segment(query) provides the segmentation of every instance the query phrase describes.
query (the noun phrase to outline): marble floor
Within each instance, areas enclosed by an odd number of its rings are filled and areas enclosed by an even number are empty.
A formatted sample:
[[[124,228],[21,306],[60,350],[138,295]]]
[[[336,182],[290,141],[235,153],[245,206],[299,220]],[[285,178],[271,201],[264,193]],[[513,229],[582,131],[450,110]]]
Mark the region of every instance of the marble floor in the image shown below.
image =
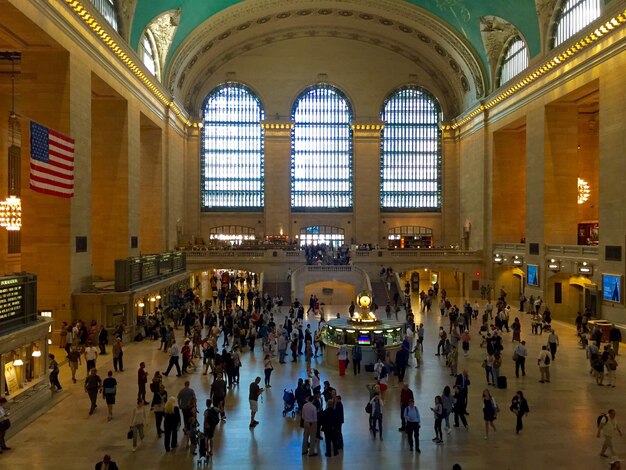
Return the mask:
[[[448,320],[434,312],[417,317],[426,327],[424,362],[421,368],[409,368],[407,378],[422,416],[421,455],[409,452],[406,435],[399,433],[399,388],[390,387],[386,399],[384,419],[384,441],[372,439],[364,409],[368,396],[365,385],[371,380],[372,374],[338,376],[338,371],[319,362],[317,367],[342,396],[345,408],[344,451],[337,457],[303,457],[300,452],[302,433],[297,420],[282,417],[283,388],[294,388],[298,378],[304,375],[305,363],[276,365],[272,378],[273,387],[265,393],[257,417],[260,424],[253,430],[249,429],[248,384],[258,375],[263,376],[262,350],[242,355],[241,386],[230,392],[227,398],[227,421],[219,425],[215,440],[215,454],[210,465],[215,468],[370,468],[388,467],[401,468],[449,469],[457,462],[465,469],[540,469],[606,469],[609,465],[599,454],[601,440],[595,437],[597,415],[613,406],[626,428],[626,379],[622,371],[626,364],[619,366],[617,388],[599,387],[589,374],[584,351],[578,347],[573,327],[555,322],[561,345],[551,369],[552,383],[541,385],[535,357],[548,337],[530,335],[530,316],[522,315],[522,337],[527,340],[530,352],[526,378],[515,379],[510,334],[505,334],[502,374],[508,376],[509,388],[505,390],[490,388],[502,411],[496,420],[497,432],[484,441],[481,394],[486,385],[476,323],[471,329],[473,336],[469,356],[460,355],[459,369],[468,368],[472,382],[469,394],[469,431],[455,427],[442,446],[432,443],[434,418],[429,410],[434,398],[452,379],[435,352],[439,324],[448,325]],[[167,355],[157,350],[158,342],[147,341],[127,346],[124,372],[115,374],[119,384],[113,420],[107,423],[105,403],[100,399],[95,415],[88,416],[89,402],[81,382],[71,385],[68,365],[62,367],[63,400],[7,442],[13,448],[0,456],[0,469],[90,469],[108,452],[121,469],[193,469],[196,461],[182,448],[165,454],[162,441],[157,438],[151,414],[145,439],[136,452],[131,452],[132,443],[125,438],[136,395],[136,372],[139,361],[145,361],[150,375],[167,364]],[[531,410],[525,421],[525,430],[519,435],[515,434],[515,418],[508,410],[511,398],[517,389],[524,390]],[[209,379],[198,371],[187,375],[202,405],[209,389]],[[169,394],[177,394],[185,380],[172,375],[164,380]],[[103,377],[112,366],[112,356],[99,357],[97,367]],[[615,451],[624,456],[626,449],[622,438],[615,438]],[[335,306],[326,310],[328,314],[347,309]],[[85,376],[84,366],[78,375],[81,379]]]

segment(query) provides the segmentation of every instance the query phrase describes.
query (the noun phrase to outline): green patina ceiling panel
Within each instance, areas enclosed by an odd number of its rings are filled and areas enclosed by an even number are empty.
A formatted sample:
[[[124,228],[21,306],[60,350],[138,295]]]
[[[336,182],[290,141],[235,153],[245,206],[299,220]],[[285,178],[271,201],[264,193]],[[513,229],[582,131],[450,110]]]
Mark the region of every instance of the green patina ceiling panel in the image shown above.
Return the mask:
[[[486,56],[480,33],[480,17],[488,15],[498,16],[515,25],[527,40],[531,58],[540,52],[540,37],[534,0],[404,0],[407,2],[430,12],[449,24],[470,44],[486,66]],[[164,11],[180,8],[182,12],[179,25],[168,56],[169,59],[173,53],[196,27],[215,14],[244,0],[138,0],[131,31],[131,43],[136,49],[141,35],[149,23]]]

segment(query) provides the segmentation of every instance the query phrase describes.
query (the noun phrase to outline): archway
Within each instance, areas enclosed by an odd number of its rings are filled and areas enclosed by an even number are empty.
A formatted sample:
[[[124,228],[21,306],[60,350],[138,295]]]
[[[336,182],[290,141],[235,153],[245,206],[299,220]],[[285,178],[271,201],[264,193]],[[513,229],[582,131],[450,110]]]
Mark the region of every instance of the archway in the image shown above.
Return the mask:
[[[553,318],[564,322],[573,323],[578,312],[583,312],[587,306],[595,314],[597,302],[597,285],[587,278],[570,273],[559,273],[549,277],[547,285],[547,296],[545,305],[549,306]]]

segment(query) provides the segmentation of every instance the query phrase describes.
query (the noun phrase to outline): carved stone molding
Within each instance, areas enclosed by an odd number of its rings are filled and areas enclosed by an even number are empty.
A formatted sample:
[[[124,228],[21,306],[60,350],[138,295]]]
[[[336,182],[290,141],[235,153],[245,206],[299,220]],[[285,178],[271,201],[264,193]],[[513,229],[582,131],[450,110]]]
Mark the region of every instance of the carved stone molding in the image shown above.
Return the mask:
[[[181,9],[176,9],[165,12],[154,20],[148,27],[152,34],[155,41],[160,65],[160,70],[163,70],[166,58],[171,46],[173,38],[179,24]]]
[[[498,63],[501,57],[506,43],[512,36],[519,35],[518,30],[509,22],[497,16],[484,16],[480,18],[482,39],[484,44],[491,73],[492,83],[495,83],[496,73]]]
[[[332,28],[318,28],[314,30],[303,30],[303,28],[278,31],[263,36],[259,36],[213,56],[210,62],[204,62],[202,68],[191,69],[183,74],[194,85],[185,90],[183,103],[186,109],[193,113],[200,108],[205,95],[209,91],[207,83],[212,78],[213,74],[234,57],[254,49],[285,40],[303,37],[330,37],[361,41],[373,46],[385,48],[408,59],[416,64],[422,71],[422,80],[417,84],[429,83],[428,89],[438,98],[445,115],[456,115],[460,109],[459,104],[462,100],[464,92],[454,76],[441,73],[439,67],[443,66],[442,62],[435,63],[425,60],[423,56],[407,45],[364,33],[343,29],[339,31]]]
[[[382,130],[384,129],[384,122],[380,120],[366,121],[359,120],[351,124],[351,128],[355,139],[380,139]]]
[[[551,36],[552,19],[554,16],[556,7],[559,0],[535,0],[535,4],[541,38],[542,50],[544,50],[547,46],[547,39]]]
[[[291,133],[295,124],[293,121],[273,121],[265,120],[260,124],[264,130],[265,138],[291,138]]]
[[[190,69],[197,63],[200,56],[207,53],[225,41],[230,40],[239,33],[246,30],[281,21],[294,21],[300,17],[332,18],[333,21],[352,22],[347,27],[370,33],[372,26],[389,30],[389,39],[402,35],[416,44],[430,47],[435,55],[446,61],[449,68],[444,74],[457,76],[462,91],[466,93],[473,89],[476,99],[484,95],[487,81],[479,60],[458,35],[434,16],[419,9],[391,0],[337,0],[337,8],[313,8],[313,2],[306,0],[295,0],[289,3],[292,9],[283,11],[285,2],[281,0],[260,0],[236,5],[228,9],[228,14],[218,13],[194,30],[177,50],[167,69],[165,82],[173,93],[187,95],[183,90]],[[469,72],[471,80],[465,75]]]

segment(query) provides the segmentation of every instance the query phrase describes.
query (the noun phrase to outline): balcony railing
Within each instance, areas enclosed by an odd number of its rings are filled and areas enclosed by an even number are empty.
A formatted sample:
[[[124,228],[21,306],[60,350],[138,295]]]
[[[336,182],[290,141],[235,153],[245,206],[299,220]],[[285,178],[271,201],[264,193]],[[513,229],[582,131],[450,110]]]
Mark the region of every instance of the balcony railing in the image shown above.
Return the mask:
[[[518,253],[524,254],[526,251],[526,244],[510,243],[497,243],[493,245],[494,252]]]
[[[546,255],[559,256],[563,256],[579,258],[583,258],[598,259],[599,253],[599,246],[575,245],[546,245]]]

